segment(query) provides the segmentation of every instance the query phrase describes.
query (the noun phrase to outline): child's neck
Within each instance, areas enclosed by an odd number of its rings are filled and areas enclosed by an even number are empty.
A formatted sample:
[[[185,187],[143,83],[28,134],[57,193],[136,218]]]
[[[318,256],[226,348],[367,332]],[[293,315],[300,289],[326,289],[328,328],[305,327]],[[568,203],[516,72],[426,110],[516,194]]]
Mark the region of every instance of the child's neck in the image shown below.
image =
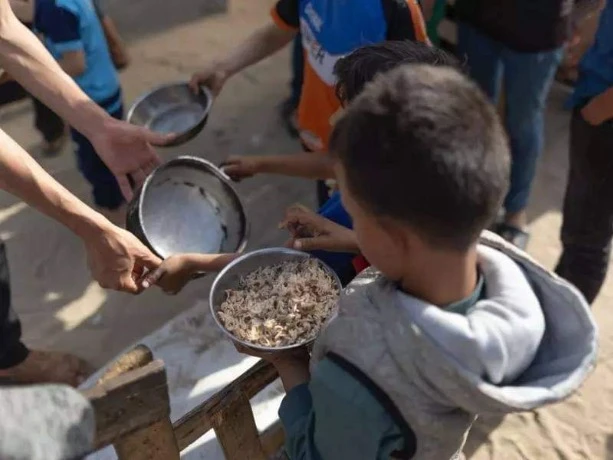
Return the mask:
[[[478,279],[477,262],[477,253],[476,248],[472,248],[467,252],[451,253],[447,251],[428,251],[420,257],[411,257],[411,263],[406,268],[400,281],[401,289],[413,296],[437,306],[443,307],[464,299],[470,296],[476,287]]]

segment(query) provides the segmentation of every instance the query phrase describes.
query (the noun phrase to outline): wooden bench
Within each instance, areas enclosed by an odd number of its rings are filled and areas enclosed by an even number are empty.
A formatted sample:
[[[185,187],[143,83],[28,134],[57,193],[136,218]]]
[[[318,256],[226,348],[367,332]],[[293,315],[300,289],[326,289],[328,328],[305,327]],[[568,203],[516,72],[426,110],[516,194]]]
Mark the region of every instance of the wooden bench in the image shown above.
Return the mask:
[[[151,352],[146,346],[139,345],[113,363],[95,387],[82,391],[94,407],[97,426],[95,444],[95,450],[112,444],[120,460],[179,460],[181,451],[213,428],[227,460],[261,460],[273,458],[284,458],[282,451],[284,434],[281,426],[278,422],[262,433],[258,432],[249,400],[277,378],[277,373],[271,365],[261,361],[205,402],[199,405],[173,424],[170,420],[170,405],[167,379],[163,361],[154,360]]]

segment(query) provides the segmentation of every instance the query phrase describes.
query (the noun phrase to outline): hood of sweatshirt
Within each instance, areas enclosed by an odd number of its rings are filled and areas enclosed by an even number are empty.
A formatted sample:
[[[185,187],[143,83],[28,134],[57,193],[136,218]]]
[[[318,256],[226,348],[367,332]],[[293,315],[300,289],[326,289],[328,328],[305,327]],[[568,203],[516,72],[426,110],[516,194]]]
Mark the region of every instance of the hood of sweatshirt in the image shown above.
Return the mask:
[[[405,294],[385,283],[370,293],[379,299],[371,298],[374,304],[393,305],[390,321],[404,327],[392,327],[386,337],[387,345],[399,366],[408,374],[414,373],[416,364],[420,373],[437,387],[443,397],[472,413],[524,411],[559,401],[567,397],[579,387],[595,365],[597,350],[597,330],[588,305],[575,287],[540,266],[527,255],[493,235],[485,234],[478,248],[480,272],[484,279],[484,296],[464,315],[448,311]],[[419,338],[424,359],[407,359],[407,348],[393,331],[409,327]]]

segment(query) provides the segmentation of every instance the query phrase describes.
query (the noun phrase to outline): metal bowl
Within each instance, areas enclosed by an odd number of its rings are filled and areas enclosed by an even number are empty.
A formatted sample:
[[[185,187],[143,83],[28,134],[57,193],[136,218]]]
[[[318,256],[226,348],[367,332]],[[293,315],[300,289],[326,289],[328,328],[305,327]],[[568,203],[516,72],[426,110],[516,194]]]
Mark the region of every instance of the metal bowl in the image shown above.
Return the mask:
[[[248,235],[248,224],[244,207],[229,178],[213,164],[201,158],[186,156],[182,156],[170,161],[156,169],[147,179],[128,207],[127,228],[155,253],[164,259],[173,254],[182,253],[209,253],[242,252],[246,246]]]
[[[291,345],[280,347],[268,347],[241,340],[226,329],[217,314],[226,298],[226,291],[230,289],[236,289],[241,278],[261,267],[302,260],[312,258],[317,261],[320,265],[334,280],[340,293],[342,286],[340,280],[334,271],[323,262],[306,253],[286,248],[267,248],[248,253],[236,259],[222,270],[217,276],[211,288],[209,296],[209,303],[213,317],[221,330],[234,341],[252,349],[268,352],[290,350],[313,343],[315,338]]]
[[[178,136],[165,146],[174,146],[184,143],[196,136],[205,125],[212,105],[213,97],[211,93],[206,87],[201,87],[200,94],[195,94],[186,82],[166,84],[152,89],[137,99],[127,113],[126,119],[129,123],[145,127],[153,131],[163,133],[173,133]]]

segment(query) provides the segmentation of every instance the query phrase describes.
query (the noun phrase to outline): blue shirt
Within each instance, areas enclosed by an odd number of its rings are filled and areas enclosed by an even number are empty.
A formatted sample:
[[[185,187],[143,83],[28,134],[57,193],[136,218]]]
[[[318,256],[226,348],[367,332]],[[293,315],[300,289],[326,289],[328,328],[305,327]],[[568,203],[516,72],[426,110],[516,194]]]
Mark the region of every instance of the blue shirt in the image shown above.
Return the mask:
[[[607,0],[604,9],[601,13],[600,20],[594,43],[585,54],[579,65],[579,76],[575,86],[575,90],[568,103],[571,108],[584,105],[592,98],[613,86],[613,0]]]
[[[318,211],[318,214],[338,224],[351,229],[352,223],[350,216],[342,205],[341,196],[339,191],[335,191],[327,201],[322,206]],[[356,254],[324,251],[312,251],[313,255],[323,261],[338,274],[341,279],[343,279],[348,270],[352,269],[352,261]]]
[[[54,58],[60,60],[65,52],[84,51],[86,66],[85,72],[74,78],[76,82],[89,97],[109,112],[115,112],[121,105],[120,85],[118,76],[111,58],[105,36],[95,9],[91,0],[36,0],[35,8],[34,25],[35,30],[43,35],[45,45]]]

